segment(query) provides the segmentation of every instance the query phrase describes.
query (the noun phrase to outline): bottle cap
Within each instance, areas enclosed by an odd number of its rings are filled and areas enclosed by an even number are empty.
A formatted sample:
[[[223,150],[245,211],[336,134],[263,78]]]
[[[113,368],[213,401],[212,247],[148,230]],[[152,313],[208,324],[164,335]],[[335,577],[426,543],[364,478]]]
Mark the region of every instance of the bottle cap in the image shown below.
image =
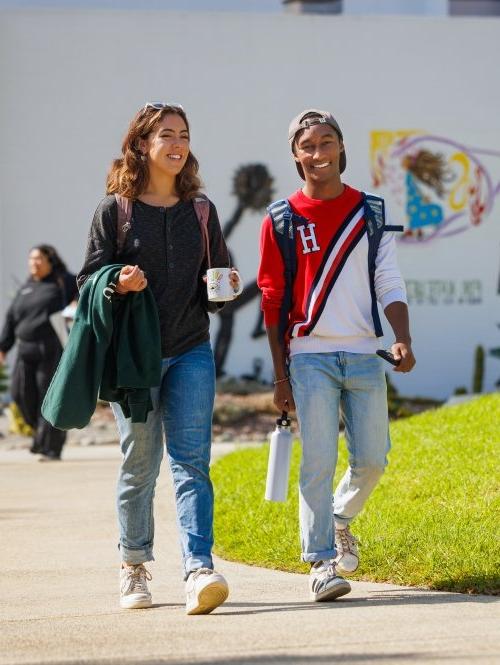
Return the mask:
[[[291,421],[288,416],[288,412],[284,411],[283,411],[281,416],[276,420],[276,424],[280,427],[290,427],[291,425]]]

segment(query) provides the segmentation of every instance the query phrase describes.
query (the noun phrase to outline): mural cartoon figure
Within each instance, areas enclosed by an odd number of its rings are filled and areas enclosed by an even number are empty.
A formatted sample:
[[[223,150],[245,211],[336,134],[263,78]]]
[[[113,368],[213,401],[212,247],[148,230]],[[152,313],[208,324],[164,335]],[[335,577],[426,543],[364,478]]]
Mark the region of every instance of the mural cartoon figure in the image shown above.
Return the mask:
[[[370,154],[373,184],[375,189],[391,201],[394,211],[401,221],[406,217],[406,231],[398,242],[423,246],[474,229],[488,220],[496,221],[492,213],[500,188],[500,151],[487,148],[473,147],[445,137],[433,135],[417,130],[377,130],[371,132]],[[500,347],[489,348],[489,356],[500,359]],[[497,289],[500,296],[500,275]],[[500,378],[495,385],[500,388]]]
[[[233,180],[233,193],[237,198],[236,208],[232,215],[223,228],[224,236],[227,242],[246,210],[260,211],[271,203],[273,191],[273,178],[264,164],[245,164],[236,170]],[[255,280],[246,286],[237,300],[227,303],[218,315],[220,323],[215,342],[214,353],[216,368],[217,377],[224,375],[224,366],[231,343],[233,332],[234,318],[237,311],[256,298],[260,298],[260,293]],[[255,339],[265,334],[262,324],[262,314],[259,307],[258,319],[250,337]],[[229,247],[231,266],[235,264],[234,255]]]
[[[491,212],[496,198],[500,191],[500,182],[493,174],[498,170],[500,151],[467,146],[451,139],[414,130],[399,131],[372,131],[371,136],[371,158],[373,185],[392,201],[407,220],[407,231],[399,242],[408,243],[429,242],[461,233],[483,223]]]
[[[446,165],[443,155],[431,153],[427,150],[420,150],[416,153],[405,155],[402,160],[402,165],[406,172],[405,180],[407,196],[406,212],[410,228],[405,233],[410,236],[416,231],[418,237],[422,237],[422,228],[430,226],[438,226],[443,220],[443,209],[440,204],[431,202],[429,197],[422,190],[422,185],[431,188],[441,200],[445,194],[444,183],[453,179],[452,175]]]

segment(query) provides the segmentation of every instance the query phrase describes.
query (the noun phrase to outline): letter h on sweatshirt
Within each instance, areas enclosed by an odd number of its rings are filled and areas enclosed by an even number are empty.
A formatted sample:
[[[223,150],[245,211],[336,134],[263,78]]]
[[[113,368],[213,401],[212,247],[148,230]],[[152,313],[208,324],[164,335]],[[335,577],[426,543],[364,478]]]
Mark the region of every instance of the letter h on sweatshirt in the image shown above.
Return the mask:
[[[305,226],[303,225],[297,227],[301,237],[303,248],[303,254],[307,254],[311,252],[315,252],[320,251],[320,247],[317,243],[314,230],[315,224],[310,222],[307,227],[309,231],[309,236],[304,232]],[[308,242],[311,241],[312,245],[310,248]]]

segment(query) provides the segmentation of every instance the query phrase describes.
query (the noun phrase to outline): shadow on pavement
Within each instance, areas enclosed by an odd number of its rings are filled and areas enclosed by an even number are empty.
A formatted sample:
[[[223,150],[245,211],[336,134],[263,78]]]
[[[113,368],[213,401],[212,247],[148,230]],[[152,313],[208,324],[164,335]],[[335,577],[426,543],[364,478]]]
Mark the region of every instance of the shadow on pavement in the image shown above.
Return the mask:
[[[418,605],[458,603],[486,603],[499,602],[499,598],[488,596],[476,596],[454,593],[445,593],[441,592],[434,594],[430,591],[423,593],[416,590],[409,589],[404,591],[378,591],[370,594],[364,598],[356,598],[344,597],[333,602],[315,603],[307,601],[287,603],[237,602],[226,602],[212,617],[235,615],[312,610],[340,610],[342,606],[355,607],[374,607],[402,605]],[[224,611],[228,608],[235,611]]]
[[[265,654],[249,656],[233,656],[226,658],[222,656],[215,656],[209,659],[192,659],[172,660],[168,658],[121,659],[103,659],[95,660],[89,659],[74,661],[64,661],[44,662],[44,665],[89,665],[207,665],[291,665],[323,664],[346,663],[355,665],[359,663],[376,662],[406,663],[411,662],[426,662],[439,660],[446,661],[452,659],[454,663],[461,660],[470,662],[470,654],[429,652],[425,653],[401,652],[394,653],[364,653],[360,654],[348,653],[334,653],[318,655],[295,654]],[[478,654],[474,656],[474,662],[479,662],[484,658],[488,658],[492,656]],[[35,663],[28,663],[24,665],[38,665]]]

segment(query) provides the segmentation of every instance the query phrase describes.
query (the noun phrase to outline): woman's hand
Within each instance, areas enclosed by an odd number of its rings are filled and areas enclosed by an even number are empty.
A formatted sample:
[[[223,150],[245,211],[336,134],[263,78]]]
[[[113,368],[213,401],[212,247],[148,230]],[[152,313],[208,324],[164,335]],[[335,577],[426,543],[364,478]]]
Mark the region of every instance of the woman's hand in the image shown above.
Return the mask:
[[[137,266],[126,265],[121,269],[116,290],[117,294],[125,294],[128,292],[139,292],[145,289],[148,283],[143,271]]]
[[[241,295],[244,289],[244,285],[242,280],[236,268],[232,267],[229,274],[230,285],[233,291],[233,299],[235,299]]]
[[[232,267],[229,275],[230,285],[233,290],[236,295],[240,288],[240,278],[236,268]],[[206,274],[202,276],[203,283],[207,283],[208,279]]]
[[[239,276],[235,267],[232,267],[231,270],[230,275],[229,275],[231,287],[232,287],[235,293],[239,290],[240,286],[240,281]]]

